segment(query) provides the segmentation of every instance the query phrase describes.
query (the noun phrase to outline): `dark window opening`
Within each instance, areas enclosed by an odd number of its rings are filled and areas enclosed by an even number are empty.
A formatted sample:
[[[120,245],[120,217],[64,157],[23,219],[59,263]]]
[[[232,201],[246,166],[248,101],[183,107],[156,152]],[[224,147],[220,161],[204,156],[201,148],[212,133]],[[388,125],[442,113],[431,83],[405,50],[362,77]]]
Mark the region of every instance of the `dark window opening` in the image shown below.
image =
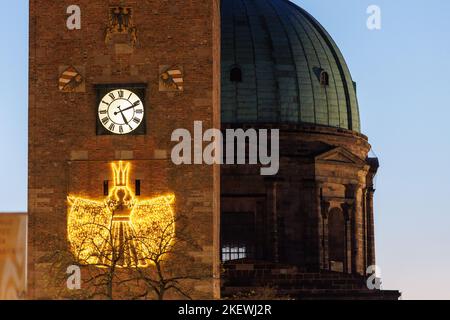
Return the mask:
[[[104,196],[108,196],[109,194],[109,181],[107,180],[106,179],[103,183],[103,194]]]
[[[233,66],[230,72],[230,81],[233,82],[242,82],[242,70],[237,66]]]
[[[345,219],[342,210],[338,208],[332,208],[329,214],[328,223],[328,233],[329,251],[330,269],[334,271],[344,272],[345,254],[346,247],[345,244]]]
[[[329,84],[329,74],[325,71],[321,71],[320,76],[320,81],[321,85],[326,86],[330,85]]]
[[[221,234],[222,238],[221,251],[221,256],[222,262],[241,259],[250,259],[254,257],[255,222],[253,213],[222,213],[222,224],[221,226],[222,230]]]
[[[136,196],[140,196],[141,194],[141,180],[136,180],[135,183],[135,194]]]

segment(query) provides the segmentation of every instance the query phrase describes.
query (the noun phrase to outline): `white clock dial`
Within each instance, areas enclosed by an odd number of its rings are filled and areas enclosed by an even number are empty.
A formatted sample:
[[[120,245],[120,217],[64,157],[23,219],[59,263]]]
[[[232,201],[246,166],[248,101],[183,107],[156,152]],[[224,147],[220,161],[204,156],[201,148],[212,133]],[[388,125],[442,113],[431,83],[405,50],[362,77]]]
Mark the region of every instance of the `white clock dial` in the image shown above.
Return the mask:
[[[136,130],[141,124],[144,118],[144,105],[138,95],[126,89],[118,89],[111,91],[103,97],[98,106],[98,116],[101,124],[110,132],[114,134],[123,135],[128,134]]]

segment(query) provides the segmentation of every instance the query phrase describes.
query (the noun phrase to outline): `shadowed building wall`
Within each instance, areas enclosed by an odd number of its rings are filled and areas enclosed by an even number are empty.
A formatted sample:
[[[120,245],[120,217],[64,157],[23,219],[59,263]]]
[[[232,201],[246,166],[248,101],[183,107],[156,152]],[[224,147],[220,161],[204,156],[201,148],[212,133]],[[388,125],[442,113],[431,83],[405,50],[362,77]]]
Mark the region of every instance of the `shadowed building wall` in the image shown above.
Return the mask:
[[[368,291],[366,284],[366,268],[375,263],[373,204],[373,180],[378,168],[378,160],[368,156],[370,149],[368,138],[361,133],[356,87],[342,53],[326,30],[308,13],[288,0],[222,0],[222,128],[280,129],[280,171],[275,177],[261,177],[258,166],[222,166],[222,259],[227,269],[223,289],[225,296],[247,289],[269,286],[277,287],[279,293],[302,299],[317,298],[355,299],[363,297],[397,299],[399,292]],[[237,221],[244,221],[252,237],[242,238],[237,226],[229,223],[232,216]]]

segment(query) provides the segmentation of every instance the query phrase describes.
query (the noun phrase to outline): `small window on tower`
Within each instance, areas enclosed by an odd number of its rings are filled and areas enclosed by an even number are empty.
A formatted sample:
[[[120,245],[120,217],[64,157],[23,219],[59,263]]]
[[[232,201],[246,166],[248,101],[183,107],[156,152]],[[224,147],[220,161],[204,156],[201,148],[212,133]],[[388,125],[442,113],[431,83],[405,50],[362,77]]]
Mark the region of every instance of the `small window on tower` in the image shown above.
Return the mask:
[[[136,180],[135,183],[135,194],[136,196],[140,196],[141,194],[141,180]]]
[[[106,179],[103,183],[103,194],[104,196],[108,196],[109,194],[109,181],[107,180]]]
[[[329,84],[329,74],[325,71],[322,70],[320,74],[320,81],[321,85],[326,86],[330,85]]]
[[[232,67],[230,73],[230,81],[238,83],[238,82],[242,82],[242,71],[240,67],[235,65],[235,66]]]

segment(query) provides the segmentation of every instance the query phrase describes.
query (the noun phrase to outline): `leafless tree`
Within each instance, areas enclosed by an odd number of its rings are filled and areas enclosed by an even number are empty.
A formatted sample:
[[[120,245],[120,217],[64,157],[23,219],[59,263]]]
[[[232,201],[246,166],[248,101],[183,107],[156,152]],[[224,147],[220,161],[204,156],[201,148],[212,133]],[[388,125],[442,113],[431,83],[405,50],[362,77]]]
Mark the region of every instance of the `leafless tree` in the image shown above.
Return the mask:
[[[81,239],[74,250],[62,250],[54,253],[52,259],[52,269],[53,281],[61,289],[58,294],[58,298],[77,299],[114,299],[118,297],[122,299],[150,299],[165,300],[170,292],[180,298],[191,299],[192,283],[211,276],[209,268],[197,263],[191,253],[200,249],[193,238],[183,225],[182,218],[172,219],[165,224],[157,223],[146,227],[145,232],[133,231],[127,238],[124,234],[117,242],[117,226],[112,222],[107,226],[101,224],[91,223],[83,225],[83,232],[78,234]],[[71,265],[79,265],[82,270],[82,290],[76,291],[66,289],[67,274],[65,270]],[[137,250],[141,253],[133,261],[129,261],[125,253],[130,251]],[[99,230],[95,239],[88,230]],[[90,248],[89,252],[83,248]]]
[[[199,248],[192,236],[192,231],[188,232],[186,227],[183,227],[183,219],[180,217],[163,225],[159,224],[152,226],[151,234],[154,235],[150,238],[145,234],[136,234],[136,241],[143,247],[142,251],[146,253],[144,258],[150,265],[146,268],[141,268],[135,265],[132,269],[135,278],[144,283],[144,289],[140,296],[141,298],[163,300],[167,298],[168,294],[173,293],[178,297],[191,300],[192,282],[201,280],[207,278],[210,271],[205,266],[199,265],[189,253],[200,249]],[[172,232],[177,224],[176,233]]]
[[[129,242],[129,239],[125,238],[118,242],[115,236],[114,222],[112,220],[109,225],[105,225],[92,222],[87,223],[82,226],[85,231],[78,233],[80,241],[76,245],[75,250],[59,250],[54,252],[51,259],[52,263],[50,274],[54,276],[54,282],[58,283],[60,297],[75,299],[106,299],[113,300],[115,291],[120,285],[126,282],[125,270],[121,267],[124,259],[124,253]],[[83,290],[79,291],[75,290],[68,290],[65,283],[68,276],[65,271],[69,265],[76,265],[82,267],[82,278]],[[97,230],[97,236],[94,238],[89,230]]]

